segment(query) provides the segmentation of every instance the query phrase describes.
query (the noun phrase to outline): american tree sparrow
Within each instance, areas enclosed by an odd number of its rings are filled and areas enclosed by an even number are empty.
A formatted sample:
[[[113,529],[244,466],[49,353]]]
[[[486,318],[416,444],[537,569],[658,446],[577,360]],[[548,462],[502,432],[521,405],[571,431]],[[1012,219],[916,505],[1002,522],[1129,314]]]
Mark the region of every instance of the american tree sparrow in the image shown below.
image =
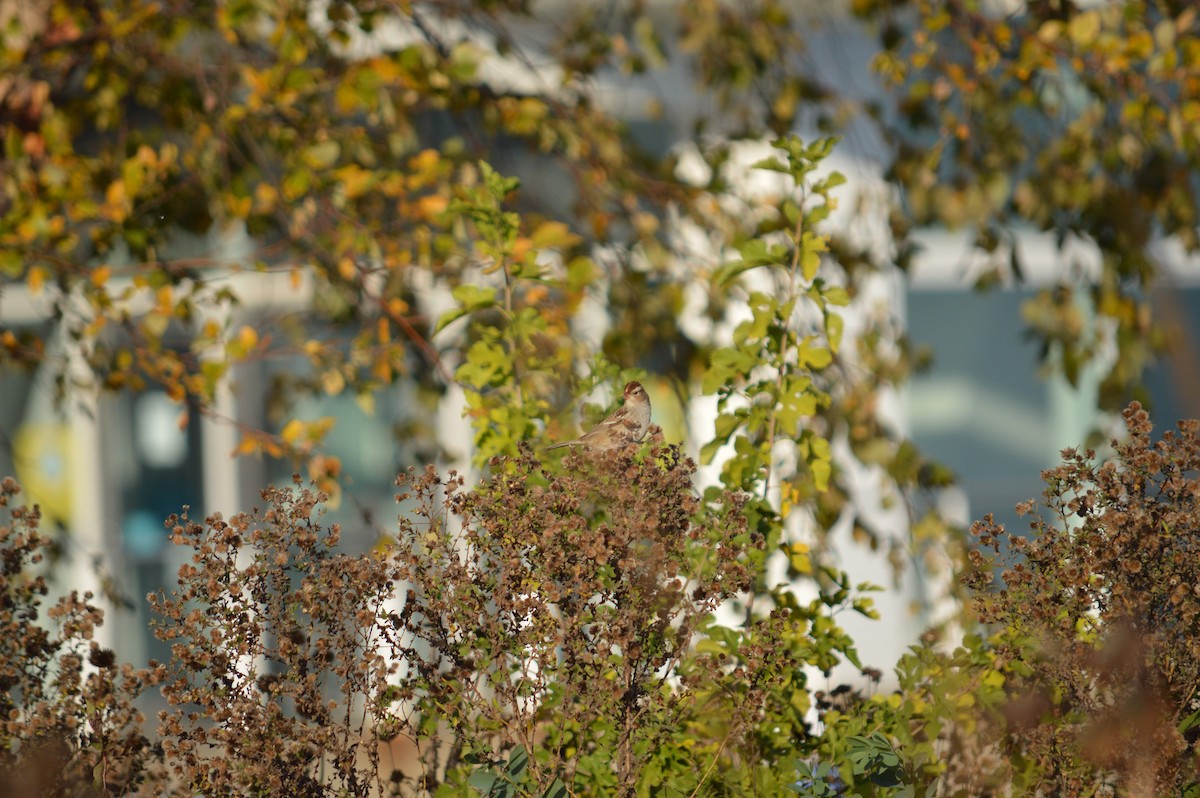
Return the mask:
[[[601,451],[616,449],[634,442],[640,442],[646,435],[650,424],[651,406],[648,395],[642,385],[635,381],[631,381],[623,388],[624,403],[606,418],[585,434],[579,438],[549,446],[548,450],[575,445],[581,445]]]

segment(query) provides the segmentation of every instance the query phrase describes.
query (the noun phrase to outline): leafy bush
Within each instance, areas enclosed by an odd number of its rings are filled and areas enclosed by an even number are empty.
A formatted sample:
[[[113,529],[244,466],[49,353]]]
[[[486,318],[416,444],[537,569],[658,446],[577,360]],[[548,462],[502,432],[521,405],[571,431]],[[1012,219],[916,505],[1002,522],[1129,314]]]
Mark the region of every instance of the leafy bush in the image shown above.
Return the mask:
[[[514,783],[538,796],[557,783],[576,788],[577,779],[597,794],[630,794],[648,770],[661,769],[662,745],[677,745],[679,721],[694,707],[700,689],[724,677],[721,656],[697,656],[692,647],[719,605],[750,585],[745,553],[763,542],[748,534],[737,497],[725,497],[733,511],[700,503],[691,486],[694,465],[673,447],[656,447],[647,455],[629,451],[611,458],[571,454],[562,473],[547,472],[528,450],[515,460],[492,462],[498,473],[474,490],[464,490],[461,477],[444,484],[432,470],[411,477],[405,485],[419,505],[414,521],[404,521],[395,556],[401,580],[410,587],[399,616],[405,644],[397,651],[411,673],[400,699],[412,702],[416,714],[446,724],[454,739],[451,762],[477,763],[483,771],[471,783],[513,779],[496,755],[503,751],[529,752],[528,766]]]

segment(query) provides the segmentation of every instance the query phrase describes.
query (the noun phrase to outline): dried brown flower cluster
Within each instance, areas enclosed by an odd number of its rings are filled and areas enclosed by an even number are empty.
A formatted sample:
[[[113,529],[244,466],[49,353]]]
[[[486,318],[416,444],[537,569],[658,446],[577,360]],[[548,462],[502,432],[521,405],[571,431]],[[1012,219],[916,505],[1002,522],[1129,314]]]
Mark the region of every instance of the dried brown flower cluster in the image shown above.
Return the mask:
[[[1064,451],[1064,464],[1045,473],[1045,508],[1035,514],[1028,537],[1010,536],[989,518],[973,528],[983,549],[974,553],[975,572],[969,577],[980,619],[1005,633],[998,655],[1012,664],[1004,746],[1010,762],[1030,765],[1042,794],[1079,795],[1108,790],[1136,796],[1173,795],[1200,781],[1200,476],[1200,423],[1188,420],[1153,444],[1148,414],[1135,402],[1124,413],[1129,439],[1114,445],[1115,457],[1098,465],[1094,452]],[[997,566],[1004,567],[1001,586],[992,581]],[[1035,513],[1033,501],[1019,508],[1026,514]]]
[[[320,495],[302,487],[296,476],[294,489],[272,488],[263,492],[266,510],[225,519],[214,515],[199,525],[185,516],[168,519],[172,541],[193,550],[192,562],[180,568],[178,591],[152,597],[158,637],[171,643],[172,659],[153,668],[171,709],[161,715],[159,732],[174,782],[207,795],[379,795],[386,790],[378,736],[384,715],[381,702],[400,663],[387,659],[382,635],[387,626],[394,570],[384,558],[337,553],[339,528],[320,526]]]
[[[442,785],[485,794],[498,782],[517,794],[568,794],[584,783],[588,794],[633,794],[654,746],[704,718],[706,707],[721,707],[721,718],[687,778],[698,784],[765,714],[771,690],[793,666],[787,646],[773,643],[798,628],[783,610],[761,620],[742,651],[721,645],[696,649],[718,605],[752,585],[746,555],[763,544],[747,531],[741,500],[728,494],[701,501],[691,485],[694,464],[671,446],[566,457],[564,472],[546,471],[531,453],[491,462],[492,476],[471,490],[453,473],[444,479],[432,468],[400,478],[404,511],[396,537],[363,556],[338,551],[339,529],[320,523],[322,495],[300,485],[265,490],[263,509],[198,523],[184,513],[166,520],[170,539],[191,552],[174,590],[149,596],[156,634],[171,645],[171,659],[136,672],[91,639],[103,616],[85,597],[66,596],[51,609],[46,627],[37,621],[48,584],[36,571],[45,546],[36,509],[14,508],[0,536],[3,565],[0,677],[6,722],[0,785],[11,795],[179,794],[291,796],[427,795]],[[165,700],[152,745],[133,703],[140,695]],[[0,506],[6,506],[19,489],[7,479]]]
[[[53,541],[41,533],[39,509],[12,504],[20,490],[14,479],[0,481],[0,508],[7,509],[7,518],[0,525],[0,796],[131,794],[144,782],[158,778],[156,750],[142,732],[143,719],[132,701],[152,680],[151,674],[118,664],[114,652],[100,647],[93,638],[103,613],[91,604],[92,594],[69,593],[51,604],[44,619],[42,613],[49,591],[44,572],[44,558]]]

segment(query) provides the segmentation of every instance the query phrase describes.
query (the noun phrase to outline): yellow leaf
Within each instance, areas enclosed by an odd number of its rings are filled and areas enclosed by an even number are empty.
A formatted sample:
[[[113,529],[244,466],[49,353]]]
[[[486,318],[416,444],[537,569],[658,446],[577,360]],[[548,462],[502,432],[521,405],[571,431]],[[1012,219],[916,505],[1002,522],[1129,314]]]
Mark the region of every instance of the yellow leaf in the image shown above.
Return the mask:
[[[539,225],[533,232],[530,237],[533,247],[538,249],[551,248],[568,248],[577,245],[582,239],[570,230],[567,225],[561,222],[551,221]]]
[[[373,173],[355,164],[350,164],[335,170],[334,175],[340,183],[347,199],[355,199],[366,193],[372,185]]]
[[[375,416],[376,406],[376,402],[374,393],[364,391],[357,394],[355,398],[356,403],[364,415],[371,417]]]
[[[252,199],[248,196],[241,196],[232,193],[224,195],[225,205],[231,215],[238,218],[244,218],[248,216],[252,208]]]
[[[801,574],[810,575],[814,573],[812,561],[809,552],[809,547],[805,544],[801,542],[793,542],[788,546],[787,555],[789,563],[794,570]]]
[[[659,228],[659,218],[653,214],[644,212],[640,212],[633,215],[633,223],[638,234],[644,237],[648,237],[654,234]]]
[[[322,386],[326,393],[332,396],[338,395],[345,389],[345,379],[339,371],[327,371],[322,375],[321,380]]]
[[[335,425],[336,419],[330,416],[324,416],[310,423],[308,433],[309,439],[315,441],[319,440],[325,436]]]
[[[390,383],[394,376],[391,364],[386,360],[379,358],[373,363],[371,371],[372,375],[384,383]]]
[[[437,168],[441,161],[440,153],[433,149],[426,149],[409,159],[409,168],[412,173],[409,177],[409,186],[413,189],[420,188],[433,182],[436,177]]]
[[[255,187],[254,196],[256,210],[261,213],[274,209],[276,203],[279,195],[278,191],[273,185],[266,183],[260,183]]]
[[[1101,18],[1098,10],[1089,10],[1081,13],[1073,17],[1067,25],[1067,33],[1072,42],[1078,46],[1085,47],[1091,44],[1096,40],[1101,28]]]
[[[123,180],[118,179],[108,185],[106,192],[106,203],[111,206],[119,206],[123,204],[126,198],[126,188]]]
[[[27,284],[30,291],[33,295],[40,295],[43,289],[45,277],[45,270],[39,266],[33,266],[28,271],[26,279]]]
[[[249,352],[257,346],[259,339],[257,332],[251,326],[243,325],[238,333],[238,341],[244,352]]]
[[[1041,25],[1037,33],[1038,39],[1047,44],[1054,43],[1062,34],[1064,23],[1059,20],[1048,20]]]
[[[306,424],[298,419],[291,419],[284,427],[280,434],[280,436],[284,442],[290,445],[295,445],[299,440],[305,431]]]
[[[549,288],[543,284],[538,284],[531,287],[525,294],[525,302],[531,306],[537,306],[545,300],[549,294]]]

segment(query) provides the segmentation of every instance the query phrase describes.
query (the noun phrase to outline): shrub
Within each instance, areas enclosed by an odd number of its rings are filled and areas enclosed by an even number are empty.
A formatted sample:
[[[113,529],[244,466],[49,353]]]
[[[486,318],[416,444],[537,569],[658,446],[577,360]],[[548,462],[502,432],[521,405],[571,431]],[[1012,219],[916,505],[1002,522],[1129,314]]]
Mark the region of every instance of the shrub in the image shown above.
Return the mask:
[[[1114,458],[1098,464],[1093,451],[1064,450],[1064,464],[1044,473],[1046,488],[1042,509],[1029,502],[1018,509],[1032,516],[1029,537],[1011,537],[989,517],[972,528],[980,544],[969,579],[980,621],[1005,633],[997,639],[996,656],[1013,663],[1004,713],[1002,746],[1012,763],[1025,771],[1030,788],[1062,794],[1089,794],[1113,788],[1132,795],[1176,795],[1194,792],[1200,784],[1196,744],[1200,737],[1200,446],[1197,421],[1184,421],[1153,444],[1149,416],[1136,401],[1124,411],[1129,440],[1114,443]],[[1001,584],[992,582],[997,568],[1002,569]]]
[[[382,704],[399,663],[386,659],[383,645],[394,574],[385,557],[338,554],[339,528],[319,525],[321,495],[303,487],[295,476],[295,490],[272,487],[262,493],[267,508],[225,519],[213,514],[201,525],[184,515],[167,519],[173,543],[193,549],[192,561],[180,567],[177,591],[152,597],[156,635],[171,644],[171,661],[153,666],[171,709],[161,714],[159,731],[174,781],[206,795],[364,796],[383,792],[388,783],[381,767],[379,737],[387,720]]]
[[[897,691],[868,696],[852,691],[817,698],[821,733],[811,746],[815,756],[798,764],[803,778],[795,787],[802,795],[952,795],[961,796],[1068,795],[1191,796],[1200,792],[1200,697],[1200,421],[1185,421],[1153,443],[1148,414],[1135,401],[1123,412],[1129,438],[1112,442],[1113,456],[1100,462],[1093,451],[1064,450],[1064,463],[1042,473],[1046,486],[1041,506],[1030,500],[1017,508],[1031,519],[1028,535],[1012,535],[989,515],[972,526],[971,568],[964,575],[974,621],[952,652],[939,645],[934,633],[899,661]]]
[[[47,541],[37,534],[37,509],[16,508],[3,532],[4,579],[5,782],[22,794],[202,794],[208,796],[526,795],[777,792],[796,778],[793,759],[809,750],[807,666],[828,670],[843,656],[857,662],[852,643],[832,619],[844,607],[871,612],[841,573],[823,568],[825,588],[808,604],[781,587],[771,592],[771,611],[751,614],[735,629],[717,624],[716,609],[751,589],[764,555],[765,538],[748,526],[745,493],[694,492],[694,463],[674,447],[656,443],[618,453],[569,452],[560,464],[542,464],[530,450],[490,461],[490,475],[471,489],[454,472],[444,478],[431,468],[399,478],[404,509],[396,537],[361,555],[338,551],[339,528],[321,523],[323,495],[300,484],[263,491],[263,509],[196,522],[185,512],[166,520],[172,542],[191,551],[174,589],[150,596],[156,634],[171,645],[171,659],[139,672],[91,640],[103,617],[85,596],[64,596],[49,613],[54,630],[36,624],[47,583],[35,570]],[[134,699],[156,689],[169,705],[159,716],[157,745],[144,736]],[[18,490],[10,479],[4,483],[4,505]]]
[[[366,795],[370,794],[629,795],[660,785],[691,793],[708,780],[734,782],[722,770],[740,753],[764,754],[763,739],[794,748],[807,702],[802,666],[825,661],[850,644],[833,623],[812,625],[814,617],[847,596],[777,610],[737,631],[716,625],[714,610],[752,585],[751,553],[761,558],[762,539],[748,531],[739,494],[701,501],[691,483],[695,465],[674,447],[656,446],[613,454],[568,453],[561,468],[543,466],[529,450],[490,462],[491,475],[469,490],[453,472],[445,479],[432,468],[402,476],[400,500],[409,505],[396,539],[361,557],[335,552],[339,530],[319,524],[320,495],[300,486],[264,491],[265,510],[197,523],[184,516],[168,519],[173,541],[194,550],[192,561],[180,569],[179,590],[155,597],[158,635],[172,644],[172,660],[153,669],[172,708],[162,715],[163,748],[175,782],[208,795]],[[384,751],[415,750],[411,765],[384,762]],[[778,769],[772,760],[755,760],[740,769]]]
[[[93,637],[104,613],[91,603],[92,594],[72,592],[57,599],[41,617],[49,590],[43,570],[54,541],[40,531],[40,513],[37,507],[10,506],[21,490],[12,478],[0,481],[0,508],[5,508],[7,517],[0,523],[0,794],[19,796],[129,794],[157,780],[158,751],[142,732],[143,717],[132,701],[154,678],[149,674],[118,663],[114,652],[101,647]]]
[[[408,591],[400,616],[405,642],[399,653],[412,672],[403,696],[421,716],[439,718],[453,735],[452,759],[483,766],[472,783],[490,789],[491,780],[511,780],[538,796],[555,784],[573,785],[579,777],[593,794],[631,794],[660,745],[677,734],[680,721],[695,700],[701,676],[677,680],[684,661],[699,669],[691,648],[713,611],[729,597],[749,587],[750,573],[741,560],[754,543],[737,511],[716,515],[695,496],[690,479],[695,466],[671,446],[646,455],[631,451],[613,456],[568,455],[563,473],[546,472],[528,450],[515,460],[492,462],[497,474],[468,492],[456,476],[444,483],[431,469],[404,482],[418,506],[417,522],[403,521],[395,558]],[[505,750],[532,754],[519,778],[496,755]],[[739,499],[726,497],[736,511]]]

